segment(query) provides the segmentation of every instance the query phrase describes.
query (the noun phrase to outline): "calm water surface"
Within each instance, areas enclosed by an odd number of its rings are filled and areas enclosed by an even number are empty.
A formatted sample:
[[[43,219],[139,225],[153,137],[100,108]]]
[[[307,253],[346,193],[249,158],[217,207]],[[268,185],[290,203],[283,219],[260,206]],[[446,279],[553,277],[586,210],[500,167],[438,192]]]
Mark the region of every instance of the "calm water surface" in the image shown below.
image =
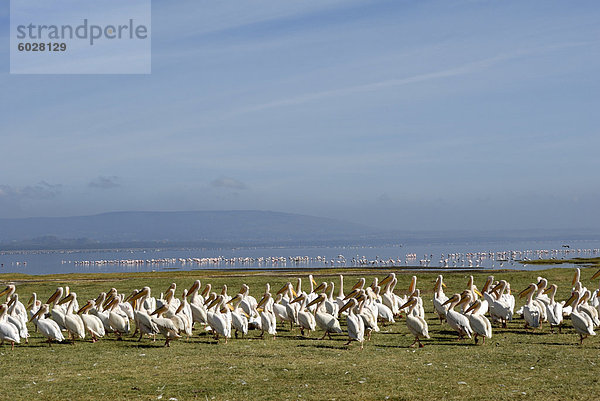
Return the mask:
[[[548,266],[523,265],[516,260],[533,260],[543,258],[567,259],[577,257],[596,257],[600,255],[600,241],[531,241],[405,245],[377,247],[286,247],[219,249],[163,249],[92,251],[37,251],[0,253],[0,273],[50,274],[61,273],[141,272],[148,271],[230,269],[250,269],[273,270],[284,268],[307,268],[369,266],[408,266],[424,268],[445,268],[449,269],[468,268],[494,269],[498,268],[534,270],[548,268]],[[561,267],[573,267],[564,263]]]

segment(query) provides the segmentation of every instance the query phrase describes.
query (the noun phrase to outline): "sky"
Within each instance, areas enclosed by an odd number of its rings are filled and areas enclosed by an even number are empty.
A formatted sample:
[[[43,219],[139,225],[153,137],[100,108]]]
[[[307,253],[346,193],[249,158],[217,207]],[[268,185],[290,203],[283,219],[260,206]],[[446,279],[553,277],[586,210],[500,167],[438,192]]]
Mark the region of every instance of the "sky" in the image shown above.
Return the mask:
[[[600,111],[600,5],[595,1],[397,1],[322,0],[293,2],[259,0],[231,1],[152,1],[152,72],[148,75],[9,75],[9,2],[0,2],[0,217],[68,216],[130,210],[270,210],[336,218],[382,228],[408,230],[592,228],[600,225]]]

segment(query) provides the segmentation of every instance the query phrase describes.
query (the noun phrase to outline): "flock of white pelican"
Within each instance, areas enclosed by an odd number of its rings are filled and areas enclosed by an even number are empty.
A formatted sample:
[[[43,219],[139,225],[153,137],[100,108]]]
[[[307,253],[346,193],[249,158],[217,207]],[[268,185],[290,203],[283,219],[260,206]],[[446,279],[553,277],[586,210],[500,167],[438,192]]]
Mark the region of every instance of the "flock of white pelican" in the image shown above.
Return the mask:
[[[430,338],[421,291],[417,287],[417,276],[412,276],[407,291],[397,291],[398,278],[393,272],[380,281],[376,277],[370,285],[361,277],[348,292],[344,292],[344,278],[341,274],[336,294],[334,282],[323,281],[318,285],[312,274],[308,276],[308,289],[304,292],[301,278],[297,278],[295,284],[288,282],[273,294],[268,283],[258,300],[250,294],[250,286],[243,284],[239,292],[230,297],[226,284],[216,292],[208,282],[202,290],[198,279],[177,298],[175,282],[156,298],[149,287],[134,290],[128,295],[119,293],[114,287],[79,306],[77,294],[68,287],[59,287],[43,304],[34,292],[26,306],[20,301],[14,285],[7,285],[0,295],[7,300],[0,305],[0,341],[12,344],[28,343],[30,324],[46,338],[48,343],[90,339],[94,342],[109,334],[121,339],[125,335],[139,336],[138,342],[145,337],[155,339],[158,334],[165,339],[165,347],[173,340],[192,337],[194,328],[227,342],[231,337],[246,336],[250,329],[276,338],[278,327],[299,328],[302,338],[314,331],[321,331],[323,340],[335,333],[347,333],[348,345],[356,340],[362,349],[365,340],[370,340],[372,333],[380,331],[381,326],[404,318],[408,332],[415,338],[412,346],[424,347],[421,340]],[[515,312],[515,298],[507,281],[488,276],[480,291],[471,275],[464,290],[448,296],[444,293],[445,284],[440,274],[434,284],[433,309],[441,324],[446,324],[457,333],[458,339],[473,338],[476,344],[492,337],[493,324],[505,326],[516,315],[522,315],[526,328],[539,329],[547,322],[552,332],[556,326],[560,331],[564,318],[569,318],[582,343],[587,336],[595,335],[594,329],[599,326],[600,295],[598,290],[591,292],[580,282],[580,270],[576,269],[569,299],[560,302],[554,299],[558,286],[541,277],[518,294],[526,303]],[[600,277],[599,271],[593,275],[592,281]]]

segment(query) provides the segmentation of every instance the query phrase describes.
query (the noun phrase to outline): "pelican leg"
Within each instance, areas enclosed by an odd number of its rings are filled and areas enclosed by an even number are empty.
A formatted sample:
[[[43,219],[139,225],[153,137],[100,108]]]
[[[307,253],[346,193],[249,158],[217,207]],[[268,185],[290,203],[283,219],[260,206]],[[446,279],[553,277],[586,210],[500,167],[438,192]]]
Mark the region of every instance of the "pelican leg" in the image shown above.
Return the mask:
[[[302,336],[304,336],[304,328],[301,327],[300,329],[301,335]]]
[[[478,344],[478,334],[475,334],[474,339],[475,344]]]
[[[238,331],[239,330],[235,329],[234,335],[237,340],[238,337]]]
[[[11,350],[14,350],[14,341],[11,341]]]
[[[324,340],[327,334],[327,332],[323,333],[325,334],[320,338],[320,340]]]
[[[416,340],[418,342],[419,346],[419,348],[423,348],[424,346],[420,341],[420,340],[417,335]]]
[[[138,340],[136,341],[140,342],[143,336],[143,333],[140,332],[140,336]]]

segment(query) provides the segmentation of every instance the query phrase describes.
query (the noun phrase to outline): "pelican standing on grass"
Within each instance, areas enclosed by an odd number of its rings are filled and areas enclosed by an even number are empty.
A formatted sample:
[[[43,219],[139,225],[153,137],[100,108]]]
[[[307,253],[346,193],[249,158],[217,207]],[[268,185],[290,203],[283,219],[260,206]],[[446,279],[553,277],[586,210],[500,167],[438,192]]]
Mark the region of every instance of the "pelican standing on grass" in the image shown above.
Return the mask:
[[[479,335],[484,338],[482,344],[485,344],[485,338],[492,338],[492,327],[490,321],[480,312],[482,301],[478,299],[465,311],[469,320],[470,325],[474,333],[474,338],[475,344],[477,344]]]
[[[523,316],[525,320],[525,328],[530,327],[534,329],[537,328],[541,328],[541,316],[540,307],[539,303],[534,301],[533,298],[534,295],[537,291],[537,284],[531,283],[527,288],[522,291],[518,296],[522,298],[527,297],[527,301],[523,308]]]
[[[443,305],[449,305],[448,310],[446,314],[446,318],[449,325],[457,332],[459,341],[465,337],[471,338],[471,335],[473,332],[468,318],[460,313],[454,310],[454,306],[455,307],[467,301],[466,297],[462,299],[460,294],[455,294],[447,300]]]
[[[51,342],[54,341],[61,342],[65,340],[60,328],[54,320],[44,317],[49,311],[49,304],[42,304],[38,310],[34,314],[29,321],[33,321],[36,326],[39,330],[47,339],[48,345],[51,346]]]
[[[574,328],[580,337],[580,345],[582,345],[584,339],[591,335],[596,335],[593,329],[594,327],[593,322],[589,315],[584,312],[581,312],[578,307],[581,299],[581,295],[579,291],[575,291],[567,301],[566,300],[565,306],[568,306],[572,304],[572,311],[570,315],[572,324]]]
[[[339,314],[347,310],[348,311],[347,318],[346,317],[349,340],[345,345],[350,345],[352,341],[356,341],[360,343],[360,349],[362,350],[364,347],[364,335],[365,329],[363,320],[358,316],[354,313],[354,311],[358,304],[358,302],[355,298],[351,298],[339,311]]]
[[[429,339],[428,328],[427,322],[421,317],[414,313],[413,314],[413,309],[417,306],[418,302],[415,297],[411,297],[405,304],[400,307],[400,309],[408,308],[408,312],[406,316],[406,324],[411,334],[415,336],[415,341],[409,346],[412,347],[417,343],[420,348],[425,346],[420,342],[420,338],[425,338]]]

